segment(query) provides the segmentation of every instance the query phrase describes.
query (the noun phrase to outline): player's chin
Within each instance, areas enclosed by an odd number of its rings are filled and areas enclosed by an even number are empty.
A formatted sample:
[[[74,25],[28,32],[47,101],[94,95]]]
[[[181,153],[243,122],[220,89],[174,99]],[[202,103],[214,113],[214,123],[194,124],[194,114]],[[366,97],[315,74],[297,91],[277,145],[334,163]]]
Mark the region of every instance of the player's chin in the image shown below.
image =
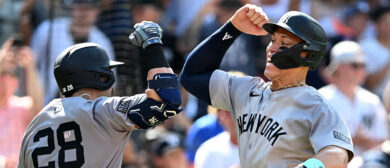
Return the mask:
[[[280,70],[280,69],[276,67],[273,63],[269,62],[267,62],[266,67],[264,73],[264,74],[268,79],[272,80],[272,77],[276,75]]]

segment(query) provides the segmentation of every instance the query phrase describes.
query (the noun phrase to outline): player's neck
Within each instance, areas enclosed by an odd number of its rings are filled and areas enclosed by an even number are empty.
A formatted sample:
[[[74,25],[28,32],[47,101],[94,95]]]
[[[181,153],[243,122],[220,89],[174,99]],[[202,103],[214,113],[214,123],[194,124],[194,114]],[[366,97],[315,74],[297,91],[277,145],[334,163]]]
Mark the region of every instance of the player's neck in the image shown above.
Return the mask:
[[[294,74],[289,74],[285,75],[273,80],[272,81],[271,89],[274,91],[280,90],[293,87],[303,86],[305,85],[306,73],[298,73]]]
[[[105,95],[102,95],[102,92],[95,89],[88,88],[85,88],[81,89],[75,92],[72,96],[73,97],[80,97],[78,96],[82,97],[87,100],[94,100],[99,97]]]

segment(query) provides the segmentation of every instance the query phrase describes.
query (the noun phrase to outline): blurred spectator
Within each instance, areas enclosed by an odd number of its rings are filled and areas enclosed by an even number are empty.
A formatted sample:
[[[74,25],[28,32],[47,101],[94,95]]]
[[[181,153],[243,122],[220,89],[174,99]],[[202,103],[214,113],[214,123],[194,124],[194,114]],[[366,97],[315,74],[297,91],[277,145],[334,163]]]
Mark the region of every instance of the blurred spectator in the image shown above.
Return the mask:
[[[133,148],[135,147],[131,139],[129,139],[125,147],[123,156],[122,167],[123,168],[139,167],[140,165],[138,164],[140,164],[138,159],[139,159],[135,149]]]
[[[342,21],[340,21],[343,17],[343,9],[344,9],[349,6],[356,3],[359,0],[346,0],[342,1],[336,0],[319,0],[315,1],[312,1],[312,5],[311,16],[315,17],[319,22],[324,29],[328,37],[329,36],[334,36],[338,34],[340,24],[342,24]]]
[[[362,40],[360,43],[367,57],[366,62],[366,69],[368,74],[366,84],[367,88],[373,92],[378,95],[382,95],[384,89],[386,84],[390,79],[390,25],[390,6],[386,6],[384,7],[380,7],[374,10],[372,14],[372,18],[374,22],[377,33],[375,37],[368,37]]]
[[[192,165],[194,163],[195,157],[196,152],[201,144],[223,131],[223,127],[221,125],[218,121],[216,111],[216,109],[210,106],[209,106],[208,110],[208,114],[196,120],[192,125],[187,133],[185,140],[185,144],[186,154],[189,161]]]
[[[43,94],[42,88],[39,82],[36,69],[35,68],[35,61],[31,50],[26,46],[18,46],[12,40],[8,40],[3,46],[0,51],[0,158],[2,158],[6,168],[12,168],[16,167],[20,149],[20,144],[21,144],[24,132],[32,118],[39,112],[42,106]],[[25,75],[23,86],[25,88],[26,96],[22,97],[16,96],[14,94],[18,87],[19,82],[18,75],[18,69],[22,70]]]
[[[363,52],[358,43],[351,41],[343,41],[336,44],[331,50],[331,62],[325,70],[330,75],[330,81],[333,83],[320,89],[319,91],[328,101],[343,117],[349,129],[354,145],[354,150],[355,156],[359,156],[363,152],[383,142],[389,135],[386,120],[386,111],[378,96],[359,86],[359,85],[363,83],[365,78],[365,60]]]
[[[333,23],[333,27],[337,33],[333,36],[328,36],[328,40],[329,40],[332,46],[338,42],[345,40],[359,41],[362,37],[368,25],[369,17],[369,6],[364,2],[358,2],[358,3],[351,5],[344,9],[343,10],[341,18],[334,18]]]
[[[310,13],[311,3],[313,3],[309,0],[251,0],[253,3],[261,7],[265,13],[267,13],[269,20],[273,22],[277,22],[282,15],[288,11],[294,10],[297,11],[301,11],[305,13]]]
[[[71,45],[84,42],[94,42],[105,48],[109,55],[110,59],[114,59],[113,49],[108,38],[94,25],[99,12],[98,6],[99,8],[100,1],[96,0],[74,0],[72,7],[73,7],[71,17],[61,17],[44,21],[35,31],[32,38],[31,43],[32,48],[36,54],[37,58],[37,64],[43,83],[45,89],[44,104],[46,104],[52,99],[59,97],[59,91],[54,78],[53,69],[55,60],[62,51]]]
[[[363,165],[359,167],[364,168],[390,168],[390,139],[389,137],[386,141],[376,148],[365,153],[364,152],[363,159]],[[390,81],[387,85],[383,94],[383,102],[387,111],[387,117],[388,125],[390,125]]]
[[[389,4],[389,0],[363,0],[367,2],[370,7],[370,9],[371,11],[375,9],[380,6],[383,6]]]
[[[176,25],[175,30],[175,35],[178,37],[182,36],[198,14],[200,10],[204,7],[205,7],[206,3],[212,0],[171,0],[170,4],[168,5],[167,14],[166,14],[169,21],[167,22],[170,24],[174,24]]]
[[[182,139],[180,135],[172,132],[168,132],[163,130],[147,130],[146,137],[148,143],[147,152],[150,159],[150,167],[157,168],[188,168],[189,166],[187,159],[185,156]]]
[[[116,86],[114,89],[114,94],[118,96],[132,95],[143,92],[144,88],[142,82],[144,78],[141,79],[141,72],[139,61],[139,55],[138,50],[136,46],[131,44],[128,37],[133,30],[133,17],[131,13],[131,0],[102,0],[101,11],[97,23],[97,25],[102,31],[110,40],[113,46],[116,60],[126,63],[124,64],[126,65],[117,67],[117,81]]]
[[[332,17],[331,25],[327,30],[332,32],[327,35],[328,41],[328,47],[330,48],[337,43],[341,41],[347,40],[358,41],[368,34],[372,28],[369,23],[369,9],[368,5],[364,2],[357,2],[359,3],[352,4],[341,10],[341,14],[340,18],[336,17]],[[324,56],[324,58],[316,70],[308,73],[307,84],[312,86],[318,89],[324,86],[330,82],[325,79],[323,70],[325,66],[329,64],[330,60],[328,51]]]
[[[19,18],[20,24],[20,31],[23,35],[24,39],[24,44],[29,45],[31,39],[32,33],[38,26],[41,23],[46,19],[48,18],[48,13],[47,4],[43,1],[45,0],[25,0],[22,8],[20,12],[20,20]]]
[[[162,0],[132,0],[132,7],[134,23],[138,23],[146,20],[154,22],[159,23],[160,20],[164,12],[164,8]],[[184,63],[183,55],[178,52],[176,48],[176,37],[168,31],[162,26],[163,32],[162,41],[164,41],[164,53],[170,65],[176,74],[180,73],[182,67]],[[149,61],[144,59],[142,50],[139,50],[140,56],[140,64],[144,64],[144,62]],[[143,69],[141,71],[144,77],[148,73]],[[145,88],[147,83],[144,83]]]
[[[17,32],[17,31],[19,27],[19,19],[20,15],[19,14],[23,4],[23,0],[0,0],[0,45],[2,45],[13,33]]]
[[[224,110],[220,109],[217,109],[218,120],[221,124],[225,130],[225,131],[213,137],[202,144],[196,152],[194,164],[195,164],[195,168],[229,168],[235,166],[239,166],[240,164],[238,149],[237,135],[235,126],[231,115],[229,111]]]
[[[317,1],[312,1],[312,8],[311,12],[313,16],[315,16],[323,27],[327,35],[328,41],[328,49],[336,43],[343,40],[358,40],[361,36],[362,32],[366,30],[366,26],[368,21],[368,14],[369,10],[368,5],[364,2],[358,2],[358,0],[352,0],[342,1],[332,0],[330,1],[321,0]],[[329,62],[329,53],[327,52],[320,64],[316,67],[319,67],[314,71],[309,71],[307,77],[307,84],[314,87],[318,89],[324,86],[330,82],[323,78],[323,69]]]

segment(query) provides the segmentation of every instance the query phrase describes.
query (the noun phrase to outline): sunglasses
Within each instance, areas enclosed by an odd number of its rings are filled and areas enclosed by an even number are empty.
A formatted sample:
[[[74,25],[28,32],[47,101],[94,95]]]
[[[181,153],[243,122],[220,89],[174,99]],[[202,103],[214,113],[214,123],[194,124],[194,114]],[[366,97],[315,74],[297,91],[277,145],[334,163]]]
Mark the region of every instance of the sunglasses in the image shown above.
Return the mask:
[[[365,64],[363,63],[352,63],[350,64],[353,69],[360,69],[365,68]]]

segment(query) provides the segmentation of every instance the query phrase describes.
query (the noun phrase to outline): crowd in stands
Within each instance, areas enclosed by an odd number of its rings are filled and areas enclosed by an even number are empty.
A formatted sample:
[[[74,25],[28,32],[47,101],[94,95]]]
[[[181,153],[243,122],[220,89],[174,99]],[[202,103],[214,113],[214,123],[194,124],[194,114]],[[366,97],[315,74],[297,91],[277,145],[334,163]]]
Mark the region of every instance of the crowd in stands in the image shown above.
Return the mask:
[[[128,37],[136,23],[146,20],[158,23],[163,29],[163,44],[165,56],[175,73],[179,75],[188,54],[203,40],[228,21],[237,9],[247,3],[259,5],[267,14],[270,20],[276,22],[285,12],[293,10],[302,11],[316,18],[325,30],[328,39],[327,52],[317,69],[309,72],[306,84],[315,87],[343,117],[349,129],[354,144],[355,156],[349,164],[350,168],[382,166],[390,168],[390,20],[390,0],[195,0],[0,0],[0,168],[16,168],[20,145],[24,132],[32,118],[51,100],[61,96],[54,78],[53,71],[55,59],[66,48],[74,44],[85,42],[93,42],[99,44],[107,51],[110,58],[126,64],[115,70],[117,82],[114,86],[114,95],[119,96],[133,95],[144,91],[148,85],[144,80],[148,72],[142,66],[146,62],[143,51],[130,43]],[[236,129],[229,112],[222,109],[214,109],[182,89],[182,93],[184,112],[160,126],[149,130],[133,132],[127,144],[123,159],[123,168],[144,167],[166,168],[219,167],[239,167]],[[242,34],[227,51],[220,68],[227,71],[239,71],[248,75],[261,77],[267,81],[263,74],[266,62],[265,49],[270,40],[270,36],[254,36]]]

